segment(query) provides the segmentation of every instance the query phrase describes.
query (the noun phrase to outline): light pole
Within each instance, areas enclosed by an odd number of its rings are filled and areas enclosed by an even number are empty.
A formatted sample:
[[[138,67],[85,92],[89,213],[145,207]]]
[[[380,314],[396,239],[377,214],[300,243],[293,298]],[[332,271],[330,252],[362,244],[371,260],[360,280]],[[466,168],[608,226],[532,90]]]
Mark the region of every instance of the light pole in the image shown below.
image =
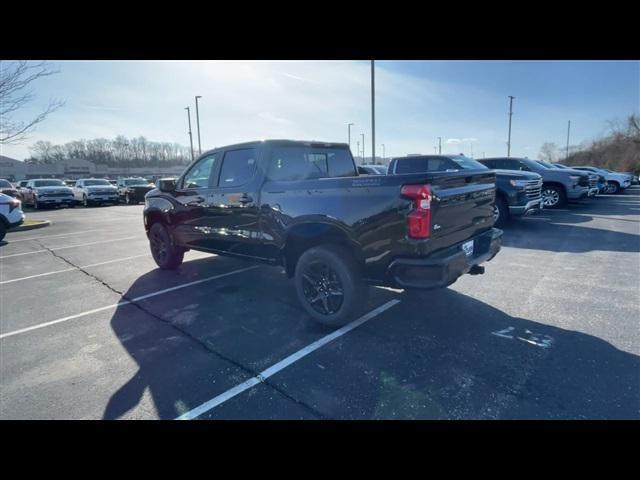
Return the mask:
[[[385,160],[385,145],[384,143],[380,144],[382,145],[382,163],[384,166]]]
[[[512,111],[512,107],[513,99],[516,97],[512,96],[509,96],[510,101],[509,118],[508,143],[507,141],[508,151],[507,155],[508,159],[510,157],[511,139],[511,131]]]
[[[434,154],[437,154],[438,150],[438,147],[434,146]]]
[[[375,79],[374,60],[371,60],[371,93],[372,123],[372,156],[373,164],[376,164],[375,155]]]
[[[438,150],[438,154],[441,155],[441,138],[443,137],[438,137],[439,141]]]
[[[348,123],[348,140],[349,148],[351,148],[350,133],[350,129],[352,125],[356,125],[353,123]]]
[[[361,133],[362,141],[362,163],[365,164],[365,148],[364,133]]]
[[[191,151],[191,158],[192,162],[194,160],[194,156],[193,143],[191,127],[190,116],[190,107],[185,107],[185,110],[187,110],[188,118],[188,123],[189,129],[188,131],[190,139]]]
[[[566,149],[566,155],[565,160],[568,159],[569,145],[570,127],[570,119],[568,122],[567,138]]]
[[[201,96],[195,96],[196,114],[197,124],[198,144],[199,150],[199,154],[200,156],[202,152],[201,150],[201,146],[200,131],[199,120],[198,99],[203,97]]]

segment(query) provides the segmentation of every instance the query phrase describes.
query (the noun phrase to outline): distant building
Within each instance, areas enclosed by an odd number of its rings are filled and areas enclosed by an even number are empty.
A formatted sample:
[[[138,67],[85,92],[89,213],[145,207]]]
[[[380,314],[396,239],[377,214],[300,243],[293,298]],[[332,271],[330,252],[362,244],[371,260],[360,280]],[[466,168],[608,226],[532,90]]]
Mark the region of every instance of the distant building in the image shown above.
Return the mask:
[[[14,181],[36,178],[48,178],[75,179],[92,177],[99,178],[114,178],[126,176],[144,177],[161,176],[179,176],[187,166],[158,167],[109,167],[103,164],[98,164],[82,159],[73,159],[63,160],[53,164],[28,164],[21,161],[0,155],[0,178],[5,178]]]

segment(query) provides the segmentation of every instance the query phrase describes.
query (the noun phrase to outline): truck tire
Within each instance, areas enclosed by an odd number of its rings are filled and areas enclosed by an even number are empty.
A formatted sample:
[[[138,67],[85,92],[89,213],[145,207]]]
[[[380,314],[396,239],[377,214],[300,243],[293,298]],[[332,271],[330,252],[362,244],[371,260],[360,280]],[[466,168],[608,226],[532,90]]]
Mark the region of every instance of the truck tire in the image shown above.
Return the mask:
[[[40,205],[39,205],[36,197],[34,195],[33,200],[33,207],[35,210],[39,210],[40,209]]]
[[[494,208],[494,227],[501,228],[508,222],[510,214],[508,207],[506,203],[502,197],[496,196]]]
[[[566,196],[564,190],[560,187],[556,185],[551,184],[549,185],[543,185],[542,190],[542,195],[544,208],[554,209],[557,208],[563,208],[566,204]]]
[[[352,256],[345,248],[335,245],[326,245],[311,248],[303,253],[297,263],[294,278],[298,299],[308,314],[315,320],[323,324],[331,326],[339,326],[356,317],[366,304],[369,288],[362,280],[359,269]]]
[[[608,182],[608,184],[609,188],[607,193],[612,194],[616,194],[620,191],[618,183],[613,181]]]
[[[154,260],[160,269],[172,270],[176,269],[182,264],[184,256],[184,249],[175,245],[174,244],[167,230],[163,224],[157,222],[152,225],[149,232],[150,248]]]

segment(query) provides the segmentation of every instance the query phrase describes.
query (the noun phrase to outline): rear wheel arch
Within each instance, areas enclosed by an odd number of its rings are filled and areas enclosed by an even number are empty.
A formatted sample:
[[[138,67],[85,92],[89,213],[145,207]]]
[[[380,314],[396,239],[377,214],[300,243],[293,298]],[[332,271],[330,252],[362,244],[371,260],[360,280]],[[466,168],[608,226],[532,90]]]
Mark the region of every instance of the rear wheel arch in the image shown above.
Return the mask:
[[[328,223],[318,222],[308,222],[306,223],[301,223],[290,228],[287,232],[284,246],[281,253],[284,266],[288,277],[293,277],[298,260],[303,253],[311,248],[323,245],[336,245],[341,247],[347,251],[355,261],[356,265],[361,268],[364,266],[364,258],[358,243],[353,240],[344,230],[337,226]]]

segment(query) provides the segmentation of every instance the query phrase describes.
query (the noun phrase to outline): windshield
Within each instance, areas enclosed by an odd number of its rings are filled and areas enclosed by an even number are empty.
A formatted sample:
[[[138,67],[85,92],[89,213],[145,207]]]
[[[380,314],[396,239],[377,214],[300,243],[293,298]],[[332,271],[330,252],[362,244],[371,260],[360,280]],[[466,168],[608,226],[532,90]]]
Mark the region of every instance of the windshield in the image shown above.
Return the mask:
[[[41,180],[39,181],[35,181],[34,184],[35,187],[40,187],[59,186],[65,186],[63,182],[60,180]]]
[[[547,162],[538,160],[535,162],[542,166],[548,169],[554,169],[557,167],[555,167],[551,164]]]
[[[99,186],[110,185],[110,183],[108,181],[104,180],[85,180],[84,183],[85,186]]]
[[[131,180],[125,180],[124,184],[128,186],[137,185],[141,185],[145,186],[149,184],[148,183],[146,180],[142,179],[133,179]]]
[[[453,162],[454,162],[463,169],[470,170],[488,170],[489,168],[477,161],[469,158],[460,156],[450,157]]]
[[[7,181],[3,179],[0,179],[0,187],[5,188],[12,188],[12,185]]]

